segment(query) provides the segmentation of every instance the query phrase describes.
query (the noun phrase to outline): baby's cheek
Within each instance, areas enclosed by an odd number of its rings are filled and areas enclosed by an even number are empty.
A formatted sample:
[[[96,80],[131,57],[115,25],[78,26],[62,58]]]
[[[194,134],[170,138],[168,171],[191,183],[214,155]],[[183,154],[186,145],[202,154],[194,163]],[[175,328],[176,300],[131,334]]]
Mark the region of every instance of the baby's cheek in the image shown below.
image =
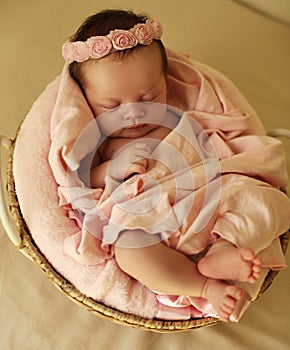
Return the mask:
[[[99,114],[96,120],[99,126],[100,130],[104,136],[114,136],[114,133],[117,133],[120,128],[122,128],[122,121],[123,123],[122,116],[122,112],[120,108],[118,108],[111,111],[109,111]]]

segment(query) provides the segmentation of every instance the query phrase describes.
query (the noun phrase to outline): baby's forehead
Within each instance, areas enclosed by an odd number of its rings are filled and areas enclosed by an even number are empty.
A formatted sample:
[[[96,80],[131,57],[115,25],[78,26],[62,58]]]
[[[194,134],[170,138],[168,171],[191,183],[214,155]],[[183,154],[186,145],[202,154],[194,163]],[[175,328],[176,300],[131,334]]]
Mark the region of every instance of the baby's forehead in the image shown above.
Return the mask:
[[[151,47],[143,47],[121,58],[114,56],[114,53],[107,56],[99,60],[90,60],[85,64],[83,69],[84,87],[87,88],[98,88],[102,92],[116,88],[125,88],[129,89],[136,87],[144,86],[144,90],[148,90],[163,74],[163,68],[161,59],[158,53],[158,47]]]

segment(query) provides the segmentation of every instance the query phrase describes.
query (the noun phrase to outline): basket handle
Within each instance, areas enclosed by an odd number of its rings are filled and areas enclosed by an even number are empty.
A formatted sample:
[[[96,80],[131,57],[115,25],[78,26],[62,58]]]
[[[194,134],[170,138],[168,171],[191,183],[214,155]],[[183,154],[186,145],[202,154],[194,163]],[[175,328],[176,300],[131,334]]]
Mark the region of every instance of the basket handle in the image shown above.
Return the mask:
[[[269,136],[276,137],[285,137],[290,139],[290,131],[289,129],[277,128],[278,129],[274,129],[267,132],[268,137]]]
[[[0,135],[0,217],[4,228],[8,236],[12,242],[16,246],[20,246],[21,242],[16,226],[9,213],[7,202],[7,193],[5,189],[6,185],[3,178],[3,171],[4,167],[2,163],[3,162],[2,157],[2,151],[4,146],[8,150],[10,145],[12,141],[7,137],[3,135]]]
[[[273,129],[267,132],[267,135],[275,138],[282,137],[284,137],[290,140],[290,129],[280,128],[275,128],[277,129]],[[289,190],[285,189],[286,193],[290,197]],[[289,155],[288,153],[287,156]]]

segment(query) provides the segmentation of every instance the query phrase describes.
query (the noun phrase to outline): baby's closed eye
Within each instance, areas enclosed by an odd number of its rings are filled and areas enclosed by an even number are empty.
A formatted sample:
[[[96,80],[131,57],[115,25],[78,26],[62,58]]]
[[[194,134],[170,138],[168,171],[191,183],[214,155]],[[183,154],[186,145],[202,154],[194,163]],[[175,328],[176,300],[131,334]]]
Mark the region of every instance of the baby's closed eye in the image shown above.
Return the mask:
[[[144,95],[141,99],[141,102],[152,102],[156,100],[159,96],[159,94],[146,94],[148,95]]]
[[[108,111],[118,108],[120,106],[120,102],[113,102],[115,103],[101,104],[98,106],[105,110]]]

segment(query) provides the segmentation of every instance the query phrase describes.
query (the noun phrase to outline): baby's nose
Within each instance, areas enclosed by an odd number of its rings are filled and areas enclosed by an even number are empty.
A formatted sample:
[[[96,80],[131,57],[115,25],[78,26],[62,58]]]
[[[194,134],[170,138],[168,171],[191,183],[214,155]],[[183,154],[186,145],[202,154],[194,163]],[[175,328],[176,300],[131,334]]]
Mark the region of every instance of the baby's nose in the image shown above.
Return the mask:
[[[129,104],[131,105],[126,105],[126,107],[124,113],[124,118],[127,120],[135,120],[143,117],[145,113],[144,110],[145,109],[142,109],[140,105],[136,104]]]

